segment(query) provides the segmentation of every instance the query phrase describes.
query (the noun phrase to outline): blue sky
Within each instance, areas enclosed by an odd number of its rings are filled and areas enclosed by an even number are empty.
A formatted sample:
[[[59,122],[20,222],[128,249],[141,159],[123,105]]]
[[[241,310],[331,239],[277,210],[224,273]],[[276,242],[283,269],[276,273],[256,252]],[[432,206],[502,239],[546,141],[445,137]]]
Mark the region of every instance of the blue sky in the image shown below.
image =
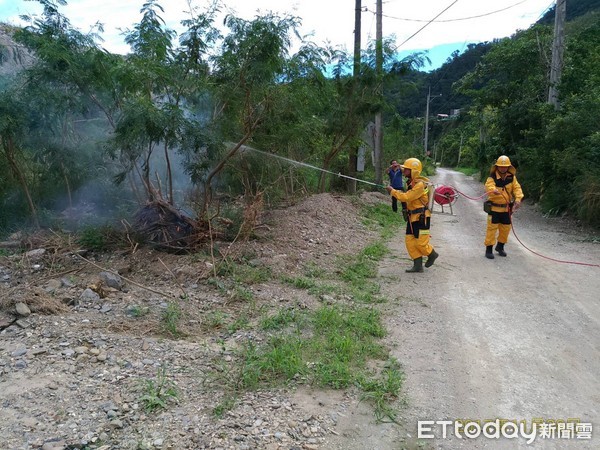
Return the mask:
[[[431,70],[439,66],[456,50],[462,51],[470,43],[476,43],[509,36],[519,29],[526,29],[554,4],[554,0],[496,0],[492,1],[474,0],[383,0],[383,36],[394,37],[401,56],[417,51],[426,51],[433,64],[423,70]],[[301,33],[319,45],[329,43],[351,51],[353,47],[354,13],[355,1],[351,0],[222,0],[222,14],[230,13],[249,19],[260,13],[271,12],[295,15],[302,19]],[[103,45],[107,50],[117,53],[127,53],[128,49],[120,32],[139,21],[141,8],[145,0],[70,0],[66,6],[59,6],[60,11],[67,16],[74,26],[85,32],[98,21],[104,24]],[[190,4],[204,11],[209,0],[158,0],[165,11],[162,15],[170,29],[181,30],[179,22],[189,16]],[[22,25],[19,14],[36,14],[42,11],[38,1],[24,0],[0,0],[0,21]],[[363,48],[366,42],[375,38],[376,12],[375,0],[363,0],[362,27]]]

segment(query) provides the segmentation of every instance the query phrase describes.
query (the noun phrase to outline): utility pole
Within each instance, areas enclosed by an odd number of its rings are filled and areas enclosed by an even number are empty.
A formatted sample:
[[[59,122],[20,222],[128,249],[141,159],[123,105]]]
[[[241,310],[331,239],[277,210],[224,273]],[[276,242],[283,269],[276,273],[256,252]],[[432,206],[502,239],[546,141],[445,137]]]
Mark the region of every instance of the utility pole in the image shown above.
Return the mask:
[[[361,0],[355,0],[355,16],[354,39],[354,50],[353,73],[354,90],[356,93],[356,88],[360,74],[361,46],[361,19],[362,7]],[[348,170],[351,177],[356,178],[358,151],[356,146],[352,145],[350,149]],[[357,188],[357,184],[356,180],[350,179],[348,181],[348,190],[350,194],[354,194]]]
[[[424,139],[424,156],[427,156],[428,148],[428,135],[429,129],[428,131],[429,123],[429,107],[430,101],[438,97],[441,97],[442,94],[439,94],[432,97],[431,94],[431,90],[429,86],[427,97],[426,108],[425,120]]]
[[[552,51],[552,58],[550,70],[548,101],[549,104],[553,105],[555,110],[559,110],[560,106],[558,96],[558,84],[560,83],[563,64],[564,44],[564,29],[566,18],[566,0],[556,0],[555,11],[554,37]]]
[[[355,18],[354,41],[354,49],[353,72],[353,76],[355,80],[358,78],[360,72],[361,42],[361,24],[362,2],[361,0],[355,0]]]
[[[458,154],[457,167],[460,167],[460,163],[462,150],[463,142],[463,137],[464,137],[462,133],[461,134],[461,138],[460,143],[459,150]]]
[[[382,31],[382,0],[377,0],[376,5],[376,77],[377,89],[376,93],[380,99],[380,108],[375,117],[374,155],[375,175],[375,183],[381,185],[382,183],[382,173],[383,169],[382,162],[383,131],[382,124],[382,114],[381,109],[383,93],[383,54]]]

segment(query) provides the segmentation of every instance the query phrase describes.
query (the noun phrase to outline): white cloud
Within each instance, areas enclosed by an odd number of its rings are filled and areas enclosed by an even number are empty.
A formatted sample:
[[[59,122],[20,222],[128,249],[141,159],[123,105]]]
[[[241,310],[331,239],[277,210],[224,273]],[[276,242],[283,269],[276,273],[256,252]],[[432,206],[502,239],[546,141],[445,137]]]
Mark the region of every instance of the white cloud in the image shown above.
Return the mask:
[[[525,29],[538,19],[554,2],[550,0],[497,0],[490,2],[479,0],[428,0],[414,1],[388,0],[383,2],[383,36],[395,35],[397,44],[403,42],[444,9],[453,4],[445,13],[402,46],[400,50],[426,49],[446,43],[479,42],[509,36],[519,29]],[[349,50],[353,49],[354,11],[355,2],[351,0],[301,0],[288,2],[281,0],[225,0],[226,5],[223,10],[251,20],[258,12],[264,13],[270,11],[282,14],[291,14],[302,18],[301,34],[314,33],[312,40],[318,44],[327,42],[342,46]],[[70,0],[68,5],[60,8],[74,26],[85,32],[97,21],[104,23],[104,47],[113,52],[125,54],[128,50],[120,31],[132,27],[141,17],[140,10],[145,0]],[[41,12],[41,8],[38,2],[19,0],[0,0],[0,20],[18,24],[18,14]],[[180,31],[179,21],[187,17],[189,5],[187,0],[158,0],[165,12],[162,16],[170,27]],[[362,15],[363,47],[367,40],[375,38],[375,13],[376,5],[374,0],[363,0],[362,6],[368,9]],[[494,11],[501,11],[493,14],[468,20],[455,20],[462,18],[480,16]],[[203,10],[208,1],[193,3]]]

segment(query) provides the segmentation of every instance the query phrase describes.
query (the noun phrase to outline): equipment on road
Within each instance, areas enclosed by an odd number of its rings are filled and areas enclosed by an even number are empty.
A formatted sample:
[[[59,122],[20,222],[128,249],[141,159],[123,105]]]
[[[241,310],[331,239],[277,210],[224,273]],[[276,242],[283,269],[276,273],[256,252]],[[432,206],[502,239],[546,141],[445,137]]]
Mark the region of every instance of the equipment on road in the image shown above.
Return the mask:
[[[448,206],[450,209],[450,215],[454,215],[452,207],[458,198],[458,194],[452,187],[448,186],[441,185],[435,188],[433,198],[434,202],[441,206],[441,214],[445,213],[444,206]],[[431,207],[433,213],[433,203]]]

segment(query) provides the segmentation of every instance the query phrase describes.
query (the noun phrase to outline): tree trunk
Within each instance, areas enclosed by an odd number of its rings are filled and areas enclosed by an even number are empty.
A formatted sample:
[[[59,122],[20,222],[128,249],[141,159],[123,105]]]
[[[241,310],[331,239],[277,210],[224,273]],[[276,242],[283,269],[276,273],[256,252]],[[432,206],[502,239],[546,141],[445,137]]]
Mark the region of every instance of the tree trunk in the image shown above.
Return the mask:
[[[61,169],[63,177],[64,178],[68,196],[69,204],[69,208],[73,209],[72,197],[72,193],[69,180],[68,177],[66,168],[62,162],[61,163]]]
[[[168,202],[171,206],[174,204],[173,191],[173,187],[172,172],[169,154],[168,151],[168,145],[165,140],[164,149],[165,157],[167,168],[167,187],[168,191],[167,196]]]
[[[9,137],[2,140],[4,151],[6,157],[12,172],[19,182],[27,199],[33,222],[36,228],[40,229],[40,226],[36,208],[32,199],[25,176],[18,164],[16,160],[14,143],[11,137]]]
[[[152,188],[150,178],[150,158],[153,150],[152,147],[152,143],[148,143],[148,149],[146,157],[144,163],[142,167],[142,180],[147,190],[147,197],[150,202],[156,200],[156,196]]]
[[[220,172],[227,162],[230,159],[234,156],[241,147],[252,135],[254,131],[254,128],[251,128],[243,137],[227,154],[208,175],[206,180],[204,184],[204,196],[201,214],[200,213],[200,217],[205,217],[210,203],[212,199],[212,189],[211,187],[212,179]]]
[[[348,135],[343,138],[343,140],[337,145],[333,144],[331,150],[325,157],[323,161],[323,170],[329,170],[331,163],[335,157],[345,145],[352,136]],[[319,192],[324,194],[325,190],[325,182],[326,172],[322,172],[319,183]]]

